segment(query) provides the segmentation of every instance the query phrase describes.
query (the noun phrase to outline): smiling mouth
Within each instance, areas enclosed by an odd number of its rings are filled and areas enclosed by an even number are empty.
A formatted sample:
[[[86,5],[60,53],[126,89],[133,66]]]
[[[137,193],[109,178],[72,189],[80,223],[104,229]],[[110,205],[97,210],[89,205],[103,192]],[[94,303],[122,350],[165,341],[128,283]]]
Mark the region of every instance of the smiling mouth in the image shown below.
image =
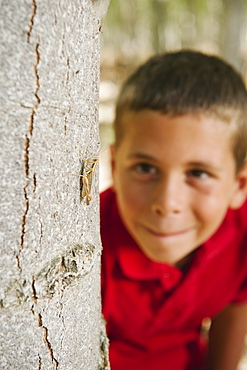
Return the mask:
[[[146,231],[147,231],[153,235],[157,237],[164,238],[174,237],[177,236],[181,236],[187,233],[193,229],[191,228],[185,229],[185,230],[170,232],[158,232],[151,229],[145,227]]]

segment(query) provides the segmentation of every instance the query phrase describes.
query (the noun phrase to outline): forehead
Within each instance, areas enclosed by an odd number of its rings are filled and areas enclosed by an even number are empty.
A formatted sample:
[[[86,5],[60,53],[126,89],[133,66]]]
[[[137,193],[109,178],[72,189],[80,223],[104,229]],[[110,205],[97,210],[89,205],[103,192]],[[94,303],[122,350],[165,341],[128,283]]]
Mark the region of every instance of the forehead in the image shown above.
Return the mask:
[[[209,117],[205,115],[196,115],[188,114],[176,116],[167,115],[160,112],[149,110],[144,110],[137,112],[131,111],[127,111],[123,114],[121,119],[123,127],[123,136],[119,146],[124,146],[126,150],[148,152],[148,154],[161,152],[165,155],[174,156],[174,153],[186,155],[216,156],[223,157],[228,154],[233,157],[233,139],[233,130],[231,126],[214,117]]]
[[[135,133],[140,135],[144,132],[149,131],[147,132],[165,131],[165,129],[172,129],[177,132],[184,131],[185,126],[189,131],[193,131],[198,133],[209,132],[224,132],[227,137],[231,138],[234,132],[235,131],[230,122],[226,122],[215,116],[200,113],[198,114],[187,113],[179,115],[167,114],[161,112],[148,109],[136,111],[127,110],[123,112],[120,119],[120,124],[123,128],[124,133],[131,134]]]

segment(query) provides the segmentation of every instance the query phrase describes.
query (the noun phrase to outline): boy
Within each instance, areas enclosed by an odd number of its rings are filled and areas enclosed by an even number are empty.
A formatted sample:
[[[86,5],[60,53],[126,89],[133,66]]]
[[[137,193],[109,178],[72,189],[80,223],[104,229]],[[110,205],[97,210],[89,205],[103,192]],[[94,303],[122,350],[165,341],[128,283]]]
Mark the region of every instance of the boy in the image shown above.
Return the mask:
[[[247,168],[246,162],[247,134],[247,93],[241,77],[229,66],[218,58],[191,51],[182,51],[154,57],[138,69],[125,83],[117,101],[115,124],[116,141],[112,149],[113,188],[106,191],[101,195],[101,230],[103,246],[102,267],[102,295],[103,313],[107,323],[107,330],[110,341],[110,361],[112,370],[232,370],[236,368],[243,349],[247,323]],[[212,323],[208,336],[203,331],[203,324],[210,319]]]

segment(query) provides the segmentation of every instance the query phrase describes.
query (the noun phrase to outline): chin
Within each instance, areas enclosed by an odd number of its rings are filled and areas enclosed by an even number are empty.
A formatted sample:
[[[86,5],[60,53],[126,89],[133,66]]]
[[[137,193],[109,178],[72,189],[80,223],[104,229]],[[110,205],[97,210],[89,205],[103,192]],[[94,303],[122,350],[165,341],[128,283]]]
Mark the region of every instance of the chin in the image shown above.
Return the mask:
[[[193,246],[195,245],[190,241],[188,244],[188,249],[184,246],[183,250],[179,249],[179,246],[175,244],[174,245],[170,245],[165,248],[165,246],[160,246],[155,249],[151,250],[140,246],[140,248],[147,257],[151,260],[158,263],[164,263],[175,266],[185,259],[190,258],[190,256],[194,253],[192,252],[198,248]]]
[[[167,255],[168,254],[163,252],[165,251],[157,252],[158,251],[154,252],[146,251],[145,249],[141,248],[141,249],[146,256],[147,257],[154,262],[161,263],[166,263],[171,265],[175,265],[177,261],[178,260],[173,257],[175,256],[171,256]]]

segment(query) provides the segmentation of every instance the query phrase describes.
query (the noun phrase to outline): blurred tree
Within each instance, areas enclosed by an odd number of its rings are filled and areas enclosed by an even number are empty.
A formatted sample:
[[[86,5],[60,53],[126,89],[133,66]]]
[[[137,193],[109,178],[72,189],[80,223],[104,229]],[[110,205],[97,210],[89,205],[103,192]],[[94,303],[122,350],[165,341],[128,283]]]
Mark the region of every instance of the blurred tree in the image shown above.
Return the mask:
[[[167,23],[168,6],[166,1],[156,0],[152,0],[151,3],[152,7],[151,22],[152,29],[151,27],[152,33],[152,44],[154,52],[159,53],[166,49],[165,34],[165,26]]]
[[[244,0],[223,0],[224,8],[224,15],[222,24],[221,28],[222,32],[222,50],[221,52],[222,56],[238,69],[241,70],[243,65],[243,57],[241,54],[241,46],[242,36],[245,31],[246,34],[246,21],[245,23],[246,15],[244,3]]]
[[[102,58],[102,69],[106,65],[118,65],[134,67],[152,54],[184,48],[193,48],[207,52],[217,54],[223,57],[238,68],[243,69],[246,64],[247,54],[246,45],[246,22],[243,21],[247,14],[247,1],[241,0],[136,0],[124,2],[119,0],[111,0],[108,14],[104,20]]]

